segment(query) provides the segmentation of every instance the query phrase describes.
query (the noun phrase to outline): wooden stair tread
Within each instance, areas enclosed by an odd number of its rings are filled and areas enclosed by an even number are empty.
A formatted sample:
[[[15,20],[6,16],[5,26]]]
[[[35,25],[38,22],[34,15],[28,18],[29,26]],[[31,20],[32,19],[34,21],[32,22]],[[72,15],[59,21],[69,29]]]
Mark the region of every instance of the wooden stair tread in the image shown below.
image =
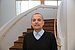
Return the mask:
[[[54,27],[43,27],[43,29],[50,29],[50,28],[54,29]],[[26,28],[29,29],[34,29],[32,28]]]
[[[19,36],[19,38],[24,38],[24,36]]]
[[[23,46],[23,41],[20,41],[18,40],[14,42],[14,46],[21,47]]]
[[[12,50],[22,50],[22,47],[13,46],[9,49]]]
[[[10,47],[13,48],[17,48],[15,49],[19,48],[17,49],[22,49],[22,47],[14,46]]]
[[[26,33],[28,32],[23,32],[23,37]]]
[[[23,41],[24,40],[24,36],[19,36],[18,39],[18,41]]]
[[[18,40],[13,43],[23,43],[23,41],[20,41]]]
[[[54,21],[56,19],[44,19],[45,23],[47,21]]]

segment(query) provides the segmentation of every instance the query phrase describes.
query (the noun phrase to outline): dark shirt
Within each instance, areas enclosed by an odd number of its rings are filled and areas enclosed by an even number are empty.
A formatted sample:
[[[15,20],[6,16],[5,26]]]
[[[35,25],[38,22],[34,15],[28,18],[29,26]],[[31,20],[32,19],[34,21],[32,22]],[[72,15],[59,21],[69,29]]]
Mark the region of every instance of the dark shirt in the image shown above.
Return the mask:
[[[28,33],[24,36],[23,46],[23,50],[57,50],[57,45],[55,37],[53,33],[49,32],[46,32],[46,30],[39,40],[38,40],[34,37],[33,33],[34,32]]]

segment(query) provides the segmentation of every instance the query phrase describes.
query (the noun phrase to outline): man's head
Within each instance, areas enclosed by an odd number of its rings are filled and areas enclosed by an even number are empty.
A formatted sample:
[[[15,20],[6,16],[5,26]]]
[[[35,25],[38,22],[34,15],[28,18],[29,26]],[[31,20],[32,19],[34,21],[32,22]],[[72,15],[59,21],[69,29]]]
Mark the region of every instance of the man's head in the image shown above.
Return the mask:
[[[32,26],[34,30],[41,30],[44,24],[43,16],[39,13],[35,13],[35,15],[34,13],[31,19],[32,21]]]

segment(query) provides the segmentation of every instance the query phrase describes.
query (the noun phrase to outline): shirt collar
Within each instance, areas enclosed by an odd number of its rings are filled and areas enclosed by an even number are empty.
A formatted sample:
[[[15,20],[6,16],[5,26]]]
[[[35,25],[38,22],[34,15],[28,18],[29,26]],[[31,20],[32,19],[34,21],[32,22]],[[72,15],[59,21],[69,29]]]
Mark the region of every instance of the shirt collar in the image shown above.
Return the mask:
[[[37,33],[41,36],[43,35],[44,31],[42,28],[41,31],[37,32],[34,30],[33,33],[35,37]]]

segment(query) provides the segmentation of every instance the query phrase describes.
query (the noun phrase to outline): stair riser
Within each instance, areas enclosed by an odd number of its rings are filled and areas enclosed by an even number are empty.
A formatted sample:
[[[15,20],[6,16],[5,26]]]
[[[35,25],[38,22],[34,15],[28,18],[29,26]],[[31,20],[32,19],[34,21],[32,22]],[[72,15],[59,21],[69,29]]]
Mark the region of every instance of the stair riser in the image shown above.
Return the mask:
[[[44,27],[54,27],[54,24],[48,24],[50,23],[46,24],[45,23]]]
[[[23,36],[25,36],[26,32],[23,32]]]
[[[46,24],[51,23],[49,24],[54,23],[54,21],[50,22],[52,21],[43,22]]]
[[[22,38],[17,39],[20,41],[22,41],[24,40],[24,37]]]
[[[50,31],[54,31],[54,29],[45,29],[43,30]],[[28,29],[27,32],[32,32],[34,30],[32,29]]]
[[[46,22],[51,21],[49,22],[54,22],[54,19],[50,19],[48,20],[43,20]]]
[[[11,48],[10,50],[24,50],[22,49],[17,49],[13,48],[15,49]]]
[[[47,29],[51,30],[49,29],[53,30],[55,28],[53,27],[43,27],[43,29],[46,29],[49,30]],[[31,30],[32,29],[33,31],[33,28],[29,28],[26,30]]]
[[[14,43],[14,46],[20,47],[20,49],[23,45],[23,43]]]

